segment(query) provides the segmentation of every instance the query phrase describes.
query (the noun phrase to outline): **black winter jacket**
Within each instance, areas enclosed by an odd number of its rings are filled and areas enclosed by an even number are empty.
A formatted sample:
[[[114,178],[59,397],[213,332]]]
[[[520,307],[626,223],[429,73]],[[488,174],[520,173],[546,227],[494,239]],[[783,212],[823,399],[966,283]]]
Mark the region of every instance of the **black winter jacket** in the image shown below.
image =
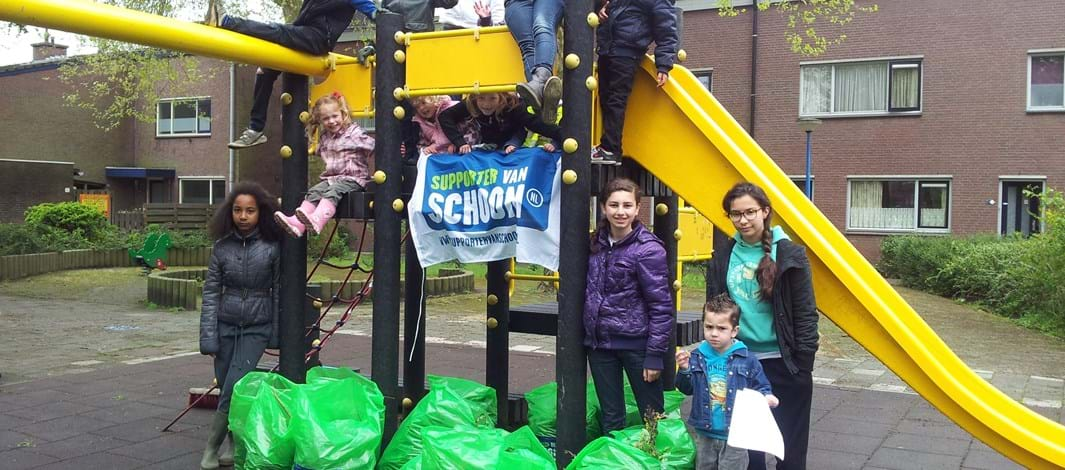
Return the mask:
[[[245,237],[235,232],[215,242],[203,290],[200,329],[200,353],[213,354],[219,351],[218,323],[226,323],[237,327],[270,323],[273,327],[270,347],[275,347],[278,334],[279,304],[280,247],[278,243],[263,240],[257,230]]]
[[[453,145],[460,147],[466,144],[464,135],[460,128],[461,124],[472,119],[477,124],[481,142],[485,144],[495,144],[501,152],[506,145],[521,146],[527,134],[527,129],[556,141],[560,140],[561,136],[559,127],[553,124],[546,124],[536,116],[527,112],[525,104],[520,102],[517,106],[496,116],[481,116],[473,118],[467,106],[467,101],[463,101],[449,108],[439,114],[439,119],[442,129]]]
[[[656,67],[659,72],[668,73],[672,68],[676,59],[679,40],[674,2],[670,0],[611,0],[607,6],[608,19],[597,28],[597,46],[599,56],[638,58],[644,56],[652,40],[656,45],[654,53]],[[597,10],[603,6],[600,0]]]
[[[434,8],[440,8],[449,9],[455,6],[459,0],[382,0],[381,7],[386,10],[403,15],[405,32],[425,32],[434,30],[433,17],[434,19]]]
[[[777,259],[778,270],[772,297],[774,323],[782,358],[793,375],[799,371],[812,371],[816,352],[819,346],[818,317],[812,283],[809,261],[805,253],[805,248],[788,240],[780,240],[777,244]],[[716,250],[707,271],[706,294],[708,299],[727,291],[726,281],[729,262],[736,240],[731,238],[723,249]]]
[[[351,24],[355,11],[349,0],[304,0],[299,13],[292,25],[312,27],[324,35],[318,45],[320,49],[308,52],[318,55],[328,54],[336,44],[343,31]]]

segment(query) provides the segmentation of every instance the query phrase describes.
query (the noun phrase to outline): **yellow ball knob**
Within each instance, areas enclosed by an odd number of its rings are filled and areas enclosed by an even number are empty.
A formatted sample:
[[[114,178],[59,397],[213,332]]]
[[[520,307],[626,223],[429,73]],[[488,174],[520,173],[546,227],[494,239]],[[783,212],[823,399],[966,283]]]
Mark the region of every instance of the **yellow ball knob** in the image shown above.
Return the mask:
[[[402,405],[404,409],[410,409],[413,405],[413,400],[408,397],[404,397],[402,401]]]
[[[321,345],[321,340],[319,339],[314,339],[312,342],[312,347],[317,347]]]
[[[562,176],[562,179],[565,184],[574,184],[577,180],[577,175],[575,171],[571,170],[565,170]]]
[[[280,153],[281,158],[290,158],[293,152],[292,150],[289,146],[285,145],[280,148],[279,154]]]
[[[594,91],[596,90],[598,86],[598,82],[596,78],[593,76],[591,76],[586,79],[585,85],[586,83],[586,88],[590,91]]]
[[[395,212],[399,212],[403,211],[404,207],[404,203],[402,199],[401,199],[396,198],[392,203],[392,207]]]
[[[498,325],[498,320],[494,318],[488,318],[486,322],[486,326],[490,329],[495,329]]]
[[[596,12],[592,12],[588,14],[587,18],[587,22],[591,27],[595,28],[599,26],[599,20],[598,16]]]
[[[510,281],[512,277],[512,273],[510,271],[506,271],[504,274],[504,279],[508,281]]]
[[[309,112],[305,111],[304,111],[299,114],[299,119],[301,123],[305,124],[309,122],[311,116]]]
[[[576,139],[572,138],[566,138],[563,142],[562,149],[567,153],[575,153],[578,149],[579,145]]]
[[[655,210],[656,214],[661,215],[665,215],[669,212],[669,208],[666,204],[662,203],[660,203],[656,205]]]
[[[323,306],[323,302],[319,299],[317,299],[313,301],[312,304],[315,309],[321,309]]]
[[[217,378],[213,378],[212,380],[212,384],[213,386],[217,386],[218,384]]]
[[[405,92],[403,88],[401,87],[396,87],[393,91],[393,97],[397,100],[403,100],[405,96]]]
[[[685,50],[684,49],[680,49],[677,53],[677,60],[680,62],[684,62],[686,59],[687,55]]]
[[[374,207],[374,202],[372,201],[371,200],[368,204],[368,208],[373,209]]]
[[[290,93],[284,92],[286,93],[282,93],[281,98],[280,96],[282,104],[287,105],[291,104],[293,99],[292,95]]]
[[[377,185],[383,184],[386,180],[386,175],[383,171],[379,170],[378,170],[374,172],[373,176],[373,180]]]
[[[393,114],[396,119],[401,120],[405,117],[405,111],[402,106],[396,106],[393,111]]]
[[[673,235],[675,240],[679,240],[682,238],[683,234],[681,230],[679,228],[675,230]]]
[[[673,290],[678,291],[681,289],[682,285],[681,281],[679,280],[675,280],[672,285],[673,289]]]
[[[572,70],[577,68],[580,64],[580,58],[577,54],[571,53],[567,54],[564,60],[564,64],[566,68]]]
[[[487,304],[490,305],[496,305],[498,302],[498,298],[496,295],[492,294],[487,297]]]
[[[405,55],[404,51],[400,50],[396,50],[393,55],[394,61],[401,64],[405,62]]]
[[[402,45],[404,42],[405,36],[403,32],[401,31],[397,31],[394,35],[394,39],[396,43]]]

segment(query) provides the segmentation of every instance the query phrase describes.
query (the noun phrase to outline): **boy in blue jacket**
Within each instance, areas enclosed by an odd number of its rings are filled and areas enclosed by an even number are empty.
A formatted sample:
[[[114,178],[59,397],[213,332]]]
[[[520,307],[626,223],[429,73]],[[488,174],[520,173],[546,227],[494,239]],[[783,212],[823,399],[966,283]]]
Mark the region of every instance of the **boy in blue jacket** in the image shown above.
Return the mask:
[[[676,362],[679,369],[676,381],[677,390],[693,397],[691,413],[687,422],[695,429],[696,455],[696,469],[744,470],[748,464],[748,451],[726,445],[736,391],[746,388],[754,389],[764,394],[770,406],[775,407],[780,402],[776,398],[757,358],[749,352],[743,342],[736,339],[739,329],[740,310],[737,304],[724,293],[709,300],[704,307],[703,327],[705,340],[691,353],[680,349],[676,354]]]

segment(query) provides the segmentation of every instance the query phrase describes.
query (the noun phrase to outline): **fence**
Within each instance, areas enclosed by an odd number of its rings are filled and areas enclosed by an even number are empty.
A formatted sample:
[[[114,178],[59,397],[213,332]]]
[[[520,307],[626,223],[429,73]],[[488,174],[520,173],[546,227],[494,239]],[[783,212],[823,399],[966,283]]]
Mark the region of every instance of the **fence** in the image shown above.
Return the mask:
[[[0,258],[0,281],[16,279],[56,271],[74,269],[116,267],[127,267],[133,265],[126,249],[100,250],[86,250],[70,250],[59,252],[4,256]],[[168,250],[167,263],[172,266],[206,266],[210,259],[211,247],[182,249],[172,248]]]
[[[128,230],[140,229],[153,224],[176,230],[186,230],[205,229],[214,213],[216,206],[209,204],[148,203],[137,209],[126,211],[116,211],[112,219],[113,224]]]
[[[202,281],[206,276],[207,269],[181,271],[162,271],[151,274],[148,278],[147,291],[147,300],[155,305],[163,307],[179,307],[193,312],[199,308],[198,302],[202,292]]]

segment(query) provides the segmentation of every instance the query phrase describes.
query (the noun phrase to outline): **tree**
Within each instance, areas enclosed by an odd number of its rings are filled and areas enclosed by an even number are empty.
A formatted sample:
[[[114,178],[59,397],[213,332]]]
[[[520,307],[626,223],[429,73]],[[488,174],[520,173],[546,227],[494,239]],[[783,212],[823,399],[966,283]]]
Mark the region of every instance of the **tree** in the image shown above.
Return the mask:
[[[865,6],[857,6],[853,0],[755,0],[755,6],[760,11],[766,11],[774,4],[779,13],[787,17],[787,27],[785,37],[793,52],[806,56],[817,56],[825,53],[830,46],[840,44],[846,39],[846,35],[842,33],[825,34],[823,28],[830,25],[832,30],[837,31],[851,22],[857,13],[873,13],[878,11],[878,5],[872,4]],[[746,9],[736,9],[732,4],[732,0],[720,0],[719,15],[728,17],[735,16],[746,11]]]

